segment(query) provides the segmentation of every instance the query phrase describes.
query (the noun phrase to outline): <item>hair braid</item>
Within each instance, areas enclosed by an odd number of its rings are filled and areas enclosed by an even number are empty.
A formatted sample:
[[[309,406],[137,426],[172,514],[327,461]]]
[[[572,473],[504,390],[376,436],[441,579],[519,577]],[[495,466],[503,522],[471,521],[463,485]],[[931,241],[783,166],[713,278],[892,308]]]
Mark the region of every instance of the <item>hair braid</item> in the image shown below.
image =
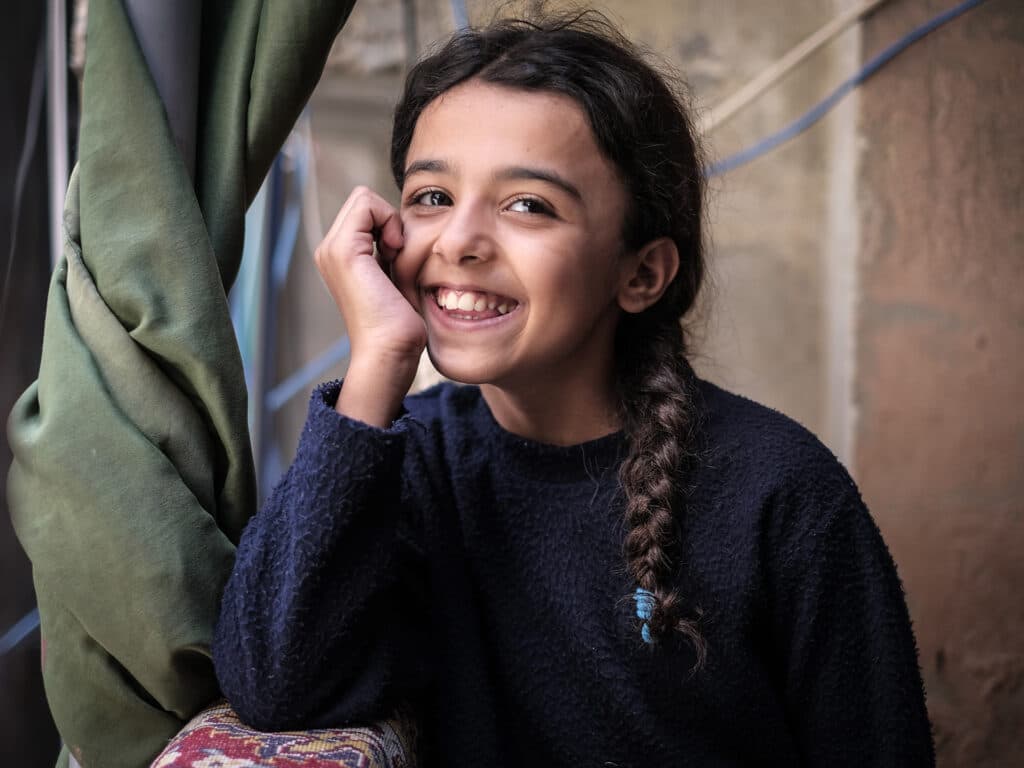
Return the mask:
[[[684,355],[683,331],[676,317],[655,318],[626,318],[624,323],[644,326],[619,333],[618,376],[622,423],[630,444],[630,452],[620,468],[620,480],[625,496],[626,533],[624,546],[627,569],[637,584],[654,595],[652,611],[647,623],[652,638],[665,637],[672,629],[680,632],[693,643],[697,656],[696,667],[703,666],[707,647],[694,619],[682,616],[682,599],[673,585],[680,563],[679,526],[685,504],[685,472],[696,457],[696,432],[699,420],[695,399],[695,376]],[[642,344],[624,342],[642,337]]]

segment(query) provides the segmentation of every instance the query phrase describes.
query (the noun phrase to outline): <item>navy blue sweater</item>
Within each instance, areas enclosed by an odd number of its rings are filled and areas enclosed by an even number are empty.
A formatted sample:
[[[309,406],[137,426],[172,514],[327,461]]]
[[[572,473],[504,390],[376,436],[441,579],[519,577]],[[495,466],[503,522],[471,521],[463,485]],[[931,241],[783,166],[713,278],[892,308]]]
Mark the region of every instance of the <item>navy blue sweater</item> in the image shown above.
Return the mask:
[[[477,388],[443,385],[406,400],[406,413],[388,430],[373,428],[334,413],[338,384],[315,391],[294,464],[244,532],[214,638],[214,663],[224,692],[243,720],[263,730],[339,726],[388,715],[403,703],[414,707],[422,724],[421,756],[427,766],[926,766],[935,763],[915,646],[900,584],[890,556],[850,477],[812,434],[782,415],[703,382],[699,386],[706,415],[699,463],[681,525],[683,566],[677,580],[690,616],[700,609],[708,661],[694,672],[694,649],[681,635],[649,646],[643,642],[623,558],[622,506],[616,471],[628,448],[622,433],[568,448],[539,444],[508,433],[497,424]]]

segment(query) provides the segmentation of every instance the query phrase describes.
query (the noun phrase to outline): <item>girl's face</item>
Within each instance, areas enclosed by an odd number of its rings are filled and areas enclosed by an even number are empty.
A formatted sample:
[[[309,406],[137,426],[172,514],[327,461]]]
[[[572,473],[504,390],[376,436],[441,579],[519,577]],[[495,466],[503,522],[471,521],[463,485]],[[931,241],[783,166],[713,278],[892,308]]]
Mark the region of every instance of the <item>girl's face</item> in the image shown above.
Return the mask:
[[[405,244],[393,267],[397,286],[425,319],[430,356],[440,372],[457,381],[534,389],[586,378],[591,382],[610,381],[614,332],[620,313],[616,297],[626,275],[621,233],[626,205],[626,193],[611,163],[600,153],[584,113],[571,98],[558,94],[515,90],[471,80],[451,89],[426,107],[417,123],[407,155],[401,207]]]

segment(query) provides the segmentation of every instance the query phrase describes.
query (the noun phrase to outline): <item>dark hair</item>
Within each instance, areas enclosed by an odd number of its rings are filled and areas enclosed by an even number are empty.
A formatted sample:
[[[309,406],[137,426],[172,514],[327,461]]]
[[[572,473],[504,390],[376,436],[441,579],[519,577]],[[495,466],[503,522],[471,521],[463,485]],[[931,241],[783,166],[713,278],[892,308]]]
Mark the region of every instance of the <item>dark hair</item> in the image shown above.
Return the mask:
[[[702,230],[703,175],[698,145],[685,107],[663,78],[603,15],[590,11],[567,16],[548,16],[541,21],[503,20],[484,28],[458,31],[445,45],[411,69],[395,113],[391,152],[392,173],[399,187],[403,185],[406,156],[419,115],[439,95],[470,78],[515,89],[556,92],[570,97],[585,111],[600,150],[614,163],[630,199],[621,236],[630,251],[662,236],[672,238],[680,254],[680,270],[658,303],[640,314],[623,314],[616,336],[616,379],[622,424],[631,449],[619,472],[625,497],[626,567],[638,585],[654,594],[654,608],[647,624],[655,639],[675,629],[692,639],[701,665],[706,648],[694,620],[684,617],[681,599],[673,585],[679,568],[680,522],[685,499],[685,474],[695,452],[697,412],[693,371],[686,361],[681,316],[694,304],[704,273]]]

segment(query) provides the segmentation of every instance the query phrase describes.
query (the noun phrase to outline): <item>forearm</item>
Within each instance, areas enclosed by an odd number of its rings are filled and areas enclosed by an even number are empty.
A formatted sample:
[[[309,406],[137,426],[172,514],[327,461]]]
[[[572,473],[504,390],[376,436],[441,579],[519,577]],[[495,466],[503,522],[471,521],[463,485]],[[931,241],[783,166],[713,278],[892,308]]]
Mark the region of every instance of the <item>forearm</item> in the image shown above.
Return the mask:
[[[321,402],[306,424],[295,461],[266,504],[244,532],[233,572],[225,591],[213,647],[215,664],[222,688],[243,719],[263,729],[315,724],[326,718],[356,716],[378,703],[396,653],[386,638],[399,545],[396,533],[400,516],[399,479],[404,436],[400,428],[385,432],[339,419]]]

